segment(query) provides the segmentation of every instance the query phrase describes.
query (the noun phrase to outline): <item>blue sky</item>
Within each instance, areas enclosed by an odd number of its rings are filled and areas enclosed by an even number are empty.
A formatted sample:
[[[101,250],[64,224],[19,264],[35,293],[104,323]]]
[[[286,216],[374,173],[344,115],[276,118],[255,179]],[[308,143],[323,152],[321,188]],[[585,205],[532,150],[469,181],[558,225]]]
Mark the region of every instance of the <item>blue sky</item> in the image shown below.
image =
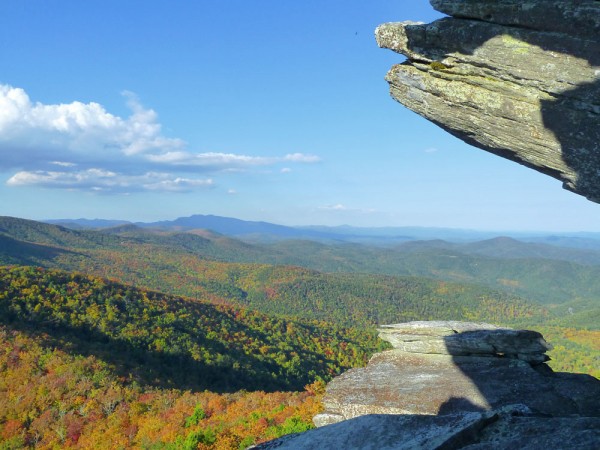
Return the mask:
[[[404,57],[376,47],[373,29],[382,22],[408,20],[430,21],[439,17],[426,0],[404,1],[305,0],[300,2],[274,1],[3,0],[0,25],[0,214],[35,219],[87,217],[150,221],[199,214],[212,214],[293,225],[430,226],[496,230],[600,231],[600,206],[562,189],[560,182],[462,143],[390,99],[384,74]]]

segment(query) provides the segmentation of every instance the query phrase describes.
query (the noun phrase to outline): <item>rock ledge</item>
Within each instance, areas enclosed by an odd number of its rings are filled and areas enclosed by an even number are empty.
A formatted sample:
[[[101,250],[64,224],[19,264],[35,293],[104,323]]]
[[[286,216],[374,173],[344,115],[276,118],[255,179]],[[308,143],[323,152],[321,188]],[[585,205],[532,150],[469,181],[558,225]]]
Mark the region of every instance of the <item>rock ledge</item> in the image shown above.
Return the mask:
[[[376,38],[379,46],[405,55],[409,61],[392,67],[386,77],[394,99],[468,143],[561,180],[565,188],[600,203],[600,51],[600,1],[590,0],[430,0],[434,8],[451,16],[428,24],[409,22],[386,23],[376,29]]]
[[[600,405],[589,398],[600,399],[600,381],[590,376],[554,373],[544,362],[548,359],[545,353],[550,347],[541,334],[533,331],[502,328],[490,324],[446,321],[442,322],[413,322],[383,326],[379,328],[381,338],[392,343],[394,349],[373,355],[366,368],[349,370],[328,384],[323,402],[326,410],[314,418],[315,425],[321,426],[369,414],[437,415],[489,411],[513,404],[522,404],[533,411],[554,416],[582,415],[600,416]]]
[[[600,380],[587,375],[555,373],[544,363],[549,346],[538,332],[498,327],[490,324],[445,321],[441,322],[414,322],[380,326],[380,336],[394,345],[394,349],[374,355],[366,368],[351,370],[332,380],[327,386],[324,401],[325,411],[314,418],[317,429],[285,437],[253,447],[257,449],[402,449],[506,449],[521,448],[544,450],[550,448],[597,449],[600,441]]]

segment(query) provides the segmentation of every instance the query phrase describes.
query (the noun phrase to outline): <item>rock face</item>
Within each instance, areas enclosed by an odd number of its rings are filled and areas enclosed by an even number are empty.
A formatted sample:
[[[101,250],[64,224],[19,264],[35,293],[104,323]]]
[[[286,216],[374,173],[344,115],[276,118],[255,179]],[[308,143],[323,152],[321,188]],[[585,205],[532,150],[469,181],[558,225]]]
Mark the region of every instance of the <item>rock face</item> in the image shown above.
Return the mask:
[[[551,349],[540,333],[527,330],[515,330],[497,327],[491,324],[469,323],[452,321],[438,322],[411,322],[407,324],[385,325],[379,329],[379,336],[384,340],[389,342],[396,348],[406,352],[417,353],[457,355],[493,355],[533,362],[543,362],[547,361],[546,351]]]
[[[328,384],[324,401],[325,411],[314,418],[315,425],[321,426],[369,414],[440,415],[460,413],[489,411],[515,404],[522,404],[533,411],[558,417],[571,415],[600,416],[600,381],[590,376],[554,373],[544,362],[547,358],[545,353],[550,347],[539,333],[525,330],[514,330],[481,323],[447,322],[411,322],[380,327],[380,337],[393,345],[394,349],[374,355],[366,368],[349,370]]]
[[[463,413],[439,416],[373,415],[363,416],[340,423],[288,436],[253,447],[257,450],[335,450],[339,449],[350,450],[452,450],[456,449],[473,450],[509,450],[520,449],[537,450],[560,449],[597,450],[600,439],[600,418],[592,417],[550,418],[537,415],[521,405],[514,405],[498,411],[479,413]]]
[[[600,380],[586,375],[554,373],[545,363],[545,353],[550,347],[538,332],[497,327],[489,324],[445,321],[441,322],[411,322],[380,327],[380,337],[394,345],[393,349],[373,356],[366,368],[349,370],[328,384],[324,401],[325,411],[314,418],[317,429],[262,444],[257,449],[467,449],[508,449],[521,448],[545,450],[549,448],[571,448],[595,450],[600,448]]]
[[[406,22],[384,24],[377,28],[376,36],[379,46],[399,52],[409,58],[405,63],[394,66],[386,76],[393,98],[468,143],[519,163],[561,180],[565,188],[582,195],[595,202],[600,202],[600,39],[600,1],[591,0],[430,0],[434,8],[451,16],[429,24]]]

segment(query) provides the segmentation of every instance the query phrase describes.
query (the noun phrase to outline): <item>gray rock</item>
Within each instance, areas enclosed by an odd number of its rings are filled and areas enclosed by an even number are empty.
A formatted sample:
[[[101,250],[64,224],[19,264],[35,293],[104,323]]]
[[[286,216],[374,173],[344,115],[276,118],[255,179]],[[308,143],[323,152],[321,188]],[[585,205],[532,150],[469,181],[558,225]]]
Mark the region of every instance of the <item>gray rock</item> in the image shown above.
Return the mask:
[[[520,402],[535,411],[556,416],[579,414],[591,416],[600,416],[600,380],[582,374],[564,378],[555,374],[546,365],[547,373],[536,370],[527,362],[508,358],[409,353],[396,349],[376,354],[365,368],[351,370],[337,377],[328,384],[323,402],[329,423],[336,419],[348,419],[368,414],[442,415],[466,411],[487,411]],[[318,414],[314,420],[316,424],[325,423]]]
[[[275,449],[313,450],[334,449],[351,449],[374,450],[397,449],[409,450],[447,448],[450,443],[458,441],[469,442],[488,423],[495,419],[495,414],[469,413],[463,413],[455,415],[441,416],[387,415],[369,415],[298,434],[288,436],[253,447],[260,450]]]
[[[523,0],[473,0],[469,1],[431,0],[438,9],[454,16],[428,24],[409,22],[383,24],[376,31],[377,44],[408,56],[408,61],[393,67],[386,76],[393,97],[407,107],[435,123],[468,143],[519,163],[561,180],[565,188],[598,202],[600,198],[600,72],[600,2],[589,0]]]
[[[393,347],[406,352],[433,354],[503,356],[520,359],[531,362],[543,362],[548,359],[544,352],[552,348],[544,339],[540,333],[528,330],[514,330],[483,323],[474,323],[445,321],[447,322],[413,322],[383,326],[378,329],[380,338],[391,343]]]
[[[341,449],[382,450],[386,449],[403,450],[442,450],[467,449],[472,450],[495,449],[526,449],[533,450],[564,449],[597,450],[600,439],[600,418],[578,417],[554,418],[537,415],[521,405],[512,405],[496,411],[480,413],[461,413],[443,416],[368,415],[298,434],[288,436],[253,447],[262,450],[272,449],[317,450]]]
[[[557,418],[531,417],[517,417],[504,415],[501,419],[482,429],[477,439],[478,442],[469,445],[454,447],[469,450],[512,450],[517,449],[540,450],[556,449],[585,450],[598,450],[600,446],[600,418],[582,417]]]
[[[505,0],[482,1],[446,0],[431,0],[432,6],[437,10],[450,16],[480,20],[499,24],[545,31],[553,31],[572,35],[596,37],[600,34],[600,18],[597,0]]]

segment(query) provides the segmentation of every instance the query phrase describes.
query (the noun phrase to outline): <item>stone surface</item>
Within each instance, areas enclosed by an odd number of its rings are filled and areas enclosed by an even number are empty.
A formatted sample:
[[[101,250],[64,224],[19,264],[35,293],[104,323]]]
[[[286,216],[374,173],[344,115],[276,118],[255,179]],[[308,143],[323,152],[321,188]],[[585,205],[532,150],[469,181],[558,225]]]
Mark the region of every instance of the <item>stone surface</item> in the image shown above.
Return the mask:
[[[326,411],[314,418],[315,425],[321,426],[369,414],[438,415],[472,412],[490,411],[521,402],[533,411],[558,417],[571,415],[600,416],[600,381],[590,376],[573,374],[557,374],[540,361],[548,347],[540,333],[524,330],[514,330],[481,323],[446,322],[411,322],[380,327],[381,334],[398,348],[374,355],[365,368],[351,370],[337,377],[328,384],[323,402]],[[411,351],[405,351],[406,343]],[[506,357],[513,351],[513,357]]]
[[[406,342],[455,340],[449,352],[438,352],[438,346],[413,347],[410,352],[397,348],[374,355],[366,368],[350,370],[327,384],[324,400],[325,411],[314,418],[317,429],[281,438],[253,447],[257,449],[441,449],[446,450],[461,449],[480,450],[524,448],[538,450],[570,448],[595,450],[600,448],[600,380],[587,375],[554,373],[546,364],[505,357],[499,349],[519,352],[530,351],[542,354],[548,347],[540,333],[499,327],[490,324],[447,321],[413,322],[381,326],[379,331],[395,345],[403,346]],[[461,354],[466,350],[485,349],[486,353]],[[417,348],[423,348],[426,353],[419,353]],[[460,354],[452,354],[457,348]]]
[[[433,415],[453,413],[461,411],[478,411],[495,409],[504,405],[520,402],[537,411],[557,416],[579,414],[600,416],[600,405],[596,402],[600,397],[600,380],[583,375],[573,379],[565,379],[549,374],[540,373],[523,361],[501,358],[453,356],[449,355],[427,355],[391,350],[376,355],[365,369],[354,369],[339,376],[328,384],[323,402],[328,421],[321,420],[320,415],[315,418],[316,424],[331,423],[336,419],[343,420],[367,414],[406,414]],[[588,398],[595,398],[591,403]]]
[[[431,0],[432,6],[437,10],[450,16],[472,19],[512,26],[545,31],[553,31],[572,35],[596,37],[600,34],[600,14],[598,14],[598,0],[505,0],[485,1],[445,0]]]
[[[472,145],[520,163],[561,180],[565,188],[585,196],[596,202],[600,201],[600,54],[600,2],[593,0],[468,0],[431,0],[435,8],[453,16],[428,24],[409,22],[383,24],[376,31],[377,44],[408,56],[408,61],[393,67],[386,76],[393,97],[404,105]]]
[[[544,362],[548,360],[545,352],[552,348],[544,339],[540,333],[528,330],[514,330],[483,323],[471,323],[447,321],[443,322],[422,322],[416,321],[403,324],[385,325],[378,329],[380,338],[391,343],[393,347],[406,352],[418,353],[460,355],[501,356],[533,362]]]
[[[462,413],[440,416],[390,415],[368,415],[298,434],[288,436],[253,447],[260,450],[275,449],[313,450],[332,449],[344,449],[379,450],[390,449],[415,450],[442,449],[446,450],[461,449],[479,450],[488,449],[518,449],[545,450],[549,448],[562,449],[597,450],[600,439],[600,418],[551,418],[537,415],[521,405],[512,405],[496,411],[477,413]]]

